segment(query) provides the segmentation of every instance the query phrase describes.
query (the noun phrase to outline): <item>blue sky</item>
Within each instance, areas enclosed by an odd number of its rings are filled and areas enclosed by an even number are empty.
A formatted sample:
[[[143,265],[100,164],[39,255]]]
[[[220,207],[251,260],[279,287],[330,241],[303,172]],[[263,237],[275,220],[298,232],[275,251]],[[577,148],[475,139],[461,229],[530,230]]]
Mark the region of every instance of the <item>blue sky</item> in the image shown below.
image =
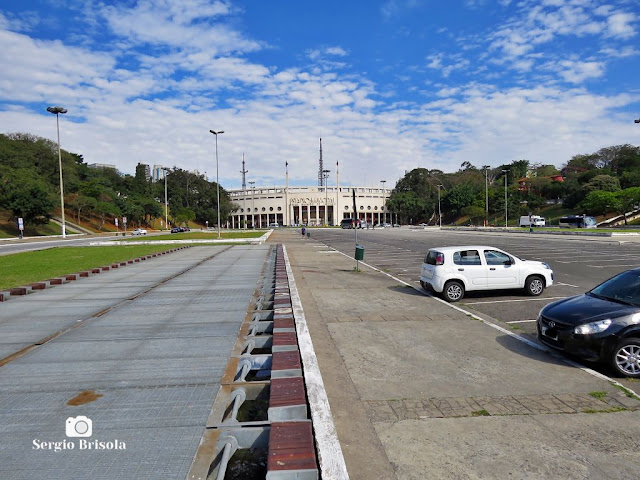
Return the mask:
[[[298,2],[294,1],[134,0],[113,2],[64,0],[0,1],[0,58],[5,67],[0,75],[0,133],[27,132],[55,140],[55,122],[45,107],[59,104],[70,111],[60,119],[62,148],[84,155],[86,163],[114,163],[122,172],[133,173],[138,162],[199,170],[215,180],[214,139],[208,129],[224,130],[218,141],[220,182],[226,188],[239,188],[242,154],[247,160],[248,179],[263,185],[284,185],[284,162],[288,163],[291,185],[317,184],[319,137],[323,138],[324,167],[332,170],[330,184],[335,184],[336,162],[340,164],[340,183],[379,186],[382,179],[391,187],[408,170],[419,167],[455,172],[463,162],[495,166],[521,159],[560,167],[575,155],[618,144],[640,144],[640,126],[632,122],[640,116],[640,5],[637,0],[411,0]]]

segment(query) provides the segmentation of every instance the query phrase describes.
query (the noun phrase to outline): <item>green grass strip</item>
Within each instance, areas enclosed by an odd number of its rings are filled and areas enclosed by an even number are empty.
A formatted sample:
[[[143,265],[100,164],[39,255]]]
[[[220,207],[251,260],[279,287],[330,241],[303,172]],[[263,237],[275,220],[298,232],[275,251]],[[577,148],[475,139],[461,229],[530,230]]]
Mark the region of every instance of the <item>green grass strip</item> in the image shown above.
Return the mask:
[[[127,241],[143,241],[166,240],[189,240],[193,239],[208,240],[217,240],[217,232],[203,232],[193,231],[189,232],[160,235],[153,235],[126,237]],[[244,238],[258,238],[264,235],[265,231],[251,231],[249,232],[221,232],[221,240]]]
[[[0,290],[21,286],[59,276],[75,273],[92,268],[96,268],[110,265],[114,263],[133,259],[140,256],[169,250],[175,247],[168,245],[117,245],[115,246],[83,247],[62,247],[0,256]]]

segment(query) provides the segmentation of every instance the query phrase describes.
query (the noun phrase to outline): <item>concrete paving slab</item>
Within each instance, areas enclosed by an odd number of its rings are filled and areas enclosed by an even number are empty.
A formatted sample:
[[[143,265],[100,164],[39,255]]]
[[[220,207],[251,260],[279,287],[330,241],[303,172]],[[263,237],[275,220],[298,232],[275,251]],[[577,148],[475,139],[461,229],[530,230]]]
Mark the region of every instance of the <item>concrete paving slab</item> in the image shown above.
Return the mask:
[[[343,255],[318,255],[319,244],[284,230],[273,233],[271,240],[285,243],[326,390],[350,479],[498,479],[635,478],[640,470],[639,438],[640,402],[627,396],[603,377],[594,376],[547,353],[535,349],[443,303],[401,285],[389,277],[363,267],[360,274],[348,270]]]
[[[517,478],[522,479],[632,479],[637,478],[640,442],[640,424],[632,411],[598,415],[590,414],[523,416],[406,420],[391,424],[376,424],[376,430],[392,461],[398,478],[420,480],[450,478],[483,479]]]
[[[120,304],[100,317],[87,319],[79,326],[0,368],[0,434],[4,441],[0,453],[0,478],[185,478],[198,445],[241,324],[244,319],[268,249],[264,246],[219,249],[219,255],[183,274],[158,286],[146,294],[124,302],[116,296],[111,304]],[[173,255],[177,265],[159,265],[154,277],[153,262],[145,262],[146,290],[166,277],[170,270],[174,274],[209,257],[213,251],[205,246],[186,250],[188,256]],[[94,422],[91,440],[126,443],[126,449],[80,449],[80,438],[66,436],[65,419],[85,415]],[[22,321],[0,321],[0,327],[17,336],[29,329],[29,309],[25,305]],[[33,439],[50,442],[75,442],[76,449],[56,452],[34,448]],[[82,392],[94,392],[96,397],[81,406],[69,406],[67,402]],[[72,293],[85,301],[92,291],[83,287]],[[107,284],[96,284],[95,288],[109,288]],[[45,318],[38,317],[35,322],[46,322]]]

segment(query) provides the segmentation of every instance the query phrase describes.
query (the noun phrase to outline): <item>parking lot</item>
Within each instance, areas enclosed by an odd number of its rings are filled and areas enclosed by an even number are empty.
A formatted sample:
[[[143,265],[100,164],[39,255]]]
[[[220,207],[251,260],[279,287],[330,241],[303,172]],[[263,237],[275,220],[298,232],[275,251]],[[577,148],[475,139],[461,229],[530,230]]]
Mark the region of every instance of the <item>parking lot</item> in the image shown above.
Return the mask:
[[[358,243],[365,247],[364,261],[395,277],[418,287],[420,268],[428,248],[453,245],[490,245],[504,250],[521,258],[544,261],[550,265],[554,272],[555,283],[539,297],[529,297],[519,290],[510,290],[490,292],[468,292],[457,305],[485,318],[489,318],[530,339],[535,339],[535,321],[541,308],[553,301],[584,292],[621,271],[640,266],[640,242],[618,240],[609,238],[542,235],[538,234],[415,229],[402,227],[357,231]],[[324,229],[311,231],[314,239],[351,256],[354,255],[355,230]]]

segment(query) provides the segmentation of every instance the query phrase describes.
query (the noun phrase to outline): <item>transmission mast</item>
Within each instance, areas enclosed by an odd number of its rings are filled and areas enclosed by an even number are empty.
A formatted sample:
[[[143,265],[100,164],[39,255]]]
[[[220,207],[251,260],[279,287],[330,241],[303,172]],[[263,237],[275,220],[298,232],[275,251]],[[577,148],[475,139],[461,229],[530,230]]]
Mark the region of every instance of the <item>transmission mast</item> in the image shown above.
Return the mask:
[[[248,173],[248,170],[245,169],[245,167],[244,152],[243,154],[242,169],[240,173],[242,173],[242,187],[243,191],[246,191],[246,173]]]
[[[320,148],[319,153],[320,151],[319,160],[319,166],[318,181],[318,185],[323,187],[324,183],[323,163],[322,150],[322,140],[320,137]]]

